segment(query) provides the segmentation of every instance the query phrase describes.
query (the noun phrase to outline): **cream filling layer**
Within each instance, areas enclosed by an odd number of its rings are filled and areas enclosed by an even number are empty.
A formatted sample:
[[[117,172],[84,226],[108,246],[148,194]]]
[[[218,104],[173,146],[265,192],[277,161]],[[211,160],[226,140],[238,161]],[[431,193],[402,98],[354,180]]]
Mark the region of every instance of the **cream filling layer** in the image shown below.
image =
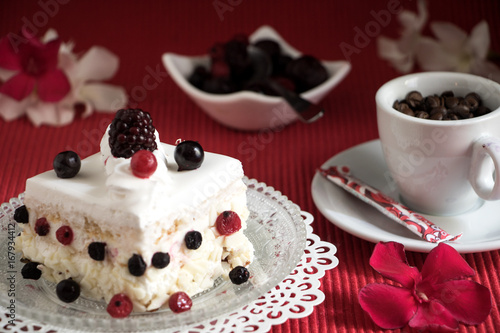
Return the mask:
[[[42,264],[43,278],[56,282],[70,277],[81,284],[83,294],[88,297],[98,299],[103,298],[108,302],[114,294],[125,292],[134,303],[134,311],[152,311],[162,306],[175,291],[183,291],[192,296],[211,287],[217,277],[227,275],[231,269],[237,266],[247,266],[253,259],[253,246],[243,233],[248,215],[245,194],[228,191],[232,196],[222,192],[211,200],[212,206],[202,214],[203,218],[190,221],[176,221],[174,230],[156,230],[141,236],[152,241],[146,243],[120,237],[116,235],[96,232],[87,233],[86,228],[73,223],[75,216],[70,217],[63,210],[56,213],[57,209],[42,203],[31,203],[30,214],[30,222],[24,229],[16,244],[25,257]],[[220,236],[214,225],[217,215],[224,210],[230,209],[238,213],[241,217],[243,223],[240,231],[229,236]],[[143,276],[135,277],[128,272],[127,261],[133,253],[140,253],[148,266]],[[107,243],[105,261],[96,261],[89,257],[87,249],[89,244],[94,241],[102,241]],[[184,243],[184,235],[191,230],[201,231],[203,238],[202,246],[196,250],[188,250]],[[71,226],[75,235],[74,240],[70,245],[64,246],[57,241],[55,234],[57,229],[63,225]],[[152,255],[158,251],[170,253],[170,263],[166,268],[158,269],[151,266]],[[51,225],[50,233],[44,237],[34,233],[34,224],[37,218],[45,216]],[[75,220],[85,219],[85,215],[81,213]],[[232,189],[239,188],[238,184],[233,184]]]

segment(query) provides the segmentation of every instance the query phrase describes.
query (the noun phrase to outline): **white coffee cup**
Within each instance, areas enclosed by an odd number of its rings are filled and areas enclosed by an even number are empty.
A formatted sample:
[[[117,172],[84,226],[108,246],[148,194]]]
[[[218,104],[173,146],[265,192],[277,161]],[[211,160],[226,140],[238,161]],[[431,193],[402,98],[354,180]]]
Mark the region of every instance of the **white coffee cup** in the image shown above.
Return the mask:
[[[438,72],[427,72],[402,76],[388,82],[379,89],[376,95],[378,130],[388,168],[401,196],[400,200],[415,211],[436,215],[453,215],[477,208],[485,200],[500,200],[500,84],[482,77],[460,73]],[[393,104],[395,100],[403,100],[407,93],[414,90],[419,91],[424,97],[452,90],[456,96],[464,96],[471,92],[477,93],[482,99],[484,105],[490,108],[492,112],[475,118],[456,120],[440,120],[422,119],[404,114],[394,109]]]

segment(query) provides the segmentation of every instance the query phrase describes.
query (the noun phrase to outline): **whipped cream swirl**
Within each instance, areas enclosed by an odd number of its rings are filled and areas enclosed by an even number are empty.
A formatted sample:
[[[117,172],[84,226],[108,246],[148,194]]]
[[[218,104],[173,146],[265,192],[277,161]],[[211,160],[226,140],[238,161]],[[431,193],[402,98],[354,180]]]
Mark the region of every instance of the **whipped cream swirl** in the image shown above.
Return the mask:
[[[148,178],[140,178],[133,175],[130,165],[131,158],[113,157],[109,143],[109,125],[100,143],[101,160],[103,163],[107,174],[106,185],[110,197],[114,199],[132,203],[136,203],[148,201],[152,198],[167,192],[167,190],[172,183],[172,179],[168,171],[167,164],[167,157],[161,144],[158,132],[155,130],[156,143],[158,148],[153,153],[157,159],[158,165],[156,171]]]

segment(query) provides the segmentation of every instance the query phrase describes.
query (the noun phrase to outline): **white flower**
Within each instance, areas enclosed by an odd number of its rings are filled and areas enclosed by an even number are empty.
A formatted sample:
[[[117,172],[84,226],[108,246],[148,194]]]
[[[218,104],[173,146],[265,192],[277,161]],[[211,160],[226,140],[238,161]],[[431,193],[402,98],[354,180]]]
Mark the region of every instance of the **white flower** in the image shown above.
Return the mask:
[[[415,60],[415,53],[421,36],[421,32],[427,20],[428,15],[425,1],[421,0],[418,3],[418,15],[409,11],[402,11],[398,16],[398,18],[403,27],[400,40],[396,40],[381,36],[377,39],[378,53],[380,57],[388,61],[399,71],[403,73],[409,73],[413,68]]]
[[[490,36],[487,22],[483,20],[474,27],[468,37],[466,32],[451,23],[441,22],[434,22],[429,26],[438,40],[426,37],[420,40],[417,52],[417,59],[420,66],[423,70],[433,71],[437,70],[463,72],[479,75],[500,82],[500,69],[494,64],[486,59],[490,46]]]
[[[104,48],[95,46],[87,51],[82,57],[77,60],[72,53],[66,54],[67,62],[64,68],[72,85],[70,96],[75,103],[81,103],[84,107],[82,116],[89,116],[95,109],[104,112],[113,112],[124,107],[127,102],[127,96],[124,88],[97,82],[109,79],[113,77],[118,69],[119,65],[119,58]]]
[[[0,115],[7,121],[13,120],[25,114],[36,127],[44,124],[58,126],[66,125],[73,121],[75,114],[75,108],[82,109],[82,117],[88,116],[95,110],[106,112],[113,112],[125,106],[127,102],[127,96],[124,88],[98,82],[113,77],[119,66],[119,58],[103,47],[92,47],[82,57],[77,57],[73,52],[73,43],[61,43],[58,56],[58,67],[64,71],[70,81],[71,89],[60,101],[51,103],[40,100],[34,92],[22,100],[19,101],[0,93]],[[57,31],[49,29],[42,39],[44,43],[58,38]],[[0,81],[6,81],[12,76],[13,72],[8,70],[0,69]]]

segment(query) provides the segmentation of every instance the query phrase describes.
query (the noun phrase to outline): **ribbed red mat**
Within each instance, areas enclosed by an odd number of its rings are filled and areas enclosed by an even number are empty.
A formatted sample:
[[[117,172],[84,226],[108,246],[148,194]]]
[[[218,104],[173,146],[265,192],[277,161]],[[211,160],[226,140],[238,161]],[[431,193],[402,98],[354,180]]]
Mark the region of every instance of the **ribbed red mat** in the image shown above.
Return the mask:
[[[53,0],[29,1],[3,0],[0,4],[0,35],[18,31],[25,22],[33,20],[44,8],[41,4],[58,3],[58,11],[53,15],[46,14],[46,22],[37,21],[40,35],[49,27],[55,28],[64,40],[74,40],[76,52],[86,51],[92,44],[105,46],[120,57],[120,71],[111,82],[125,87],[130,94],[135,86],[141,86],[149,70],[161,69],[157,88],[147,91],[146,96],[131,98],[138,106],[150,112],[164,142],[173,143],[178,138],[199,140],[206,150],[234,156],[243,162],[246,174],[280,190],[303,209],[315,216],[314,231],[323,239],[336,245],[338,249],[339,267],[327,272],[321,282],[326,298],[308,318],[290,320],[271,329],[272,333],[375,332],[380,331],[358,304],[357,293],[367,283],[384,281],[367,264],[374,246],[340,230],[325,219],[313,204],[310,188],[315,169],[336,153],[362,142],[377,138],[374,95],[380,85],[399,74],[377,56],[375,39],[371,38],[350,57],[353,69],[346,79],[322,102],[328,112],[319,122],[308,125],[295,123],[278,132],[263,133],[234,131],[215,123],[187,98],[166,74],[161,62],[161,54],[167,51],[191,55],[204,53],[213,42],[227,40],[238,32],[250,33],[263,24],[271,25],[296,48],[324,59],[345,59],[340,43],[355,45],[356,29],[361,29],[374,20],[373,13],[385,9],[394,0],[374,1],[309,1],[219,0],[232,8],[220,15],[215,11],[213,1],[61,1]],[[25,117],[8,123],[0,119],[0,203],[23,192],[25,179],[50,168],[53,157],[63,149],[74,149],[83,157],[97,152],[100,138],[112,115],[97,113],[61,128],[33,127]],[[459,2],[445,0],[428,2],[430,19],[453,22],[468,31],[483,18],[489,23],[493,49],[500,53],[500,2],[495,0]],[[498,309],[500,294],[500,250],[463,256],[477,272],[475,280],[489,288],[493,296],[493,310],[486,322],[477,327],[460,326],[460,332],[494,332],[500,330],[500,313]],[[396,38],[399,27],[395,16],[391,16],[391,23],[380,28],[380,34]],[[409,263],[421,267],[425,254],[408,253]],[[415,1],[401,0],[399,6],[415,11]],[[406,327],[395,332],[413,332]]]

